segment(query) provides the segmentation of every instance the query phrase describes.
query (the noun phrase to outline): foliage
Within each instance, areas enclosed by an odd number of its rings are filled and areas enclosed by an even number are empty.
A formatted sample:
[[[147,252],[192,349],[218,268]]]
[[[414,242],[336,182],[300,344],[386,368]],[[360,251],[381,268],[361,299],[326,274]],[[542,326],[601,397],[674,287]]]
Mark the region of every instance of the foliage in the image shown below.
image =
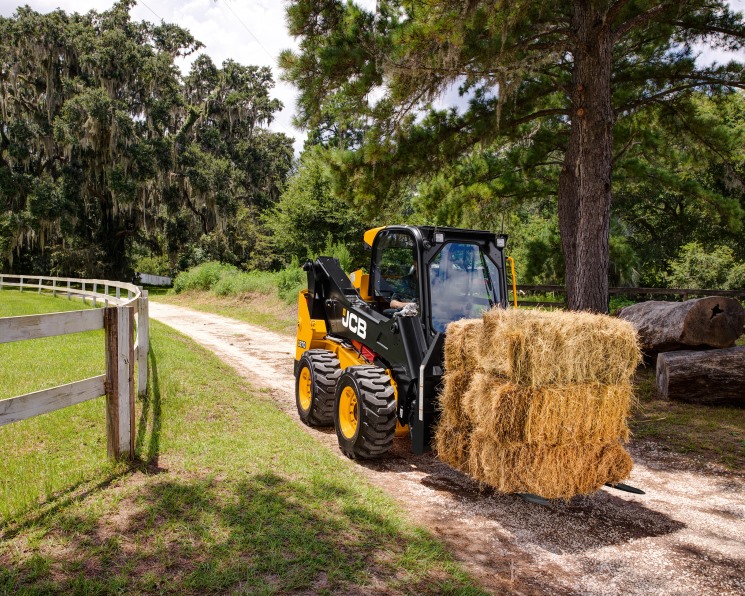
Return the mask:
[[[199,250],[211,257],[235,263],[261,259],[259,238],[267,232],[255,223],[259,212],[275,204],[291,164],[292,147],[290,138],[264,129],[282,105],[269,96],[273,83],[269,68],[241,65],[229,60],[218,69],[206,55],[196,58],[187,77],[180,77],[173,61],[202,47],[186,30],[173,25],[132,22],[129,13],[134,0],[120,0],[109,11],[67,14],[60,10],[44,15],[22,6],[12,18],[0,18],[0,93],[3,109],[0,118],[0,265],[17,271],[113,278],[130,278],[132,261],[143,255],[167,256],[172,267]]]
[[[276,276],[277,289],[280,296],[286,303],[292,303],[297,301],[299,292],[307,288],[307,275],[294,259],[290,266],[278,272]]]
[[[301,262],[322,254],[330,254],[329,237],[334,241],[351,247],[355,260],[360,261],[362,257],[362,239],[364,230],[374,226],[374,221],[367,220],[356,208],[349,194],[337,194],[333,187],[333,177],[326,159],[326,155],[316,147],[305,151],[301,158],[296,172],[290,179],[276,206],[266,218],[267,227],[272,231],[275,251],[287,259],[294,258]]]
[[[233,296],[251,293],[272,294],[276,287],[275,278],[277,274],[269,272],[262,272],[256,271],[248,272],[234,271],[226,269],[216,282],[210,288],[195,288],[193,289],[210,290],[218,296]]]
[[[171,268],[166,256],[142,256],[135,261],[133,266],[136,272],[162,276],[171,276]]]
[[[213,261],[204,263],[186,271],[180,272],[176,277],[173,284],[173,291],[179,293],[184,291],[195,290],[207,291],[212,289],[223,277],[236,275],[239,270],[234,266]]]
[[[300,87],[298,123],[318,133],[313,138],[328,148],[340,188],[353,189],[359,204],[385,206],[407,190],[426,213],[450,224],[482,219],[492,226],[503,202],[556,196],[570,306],[577,308],[606,308],[613,163],[649,150],[650,133],[636,136],[633,124],[658,109],[690,134],[695,146],[720,155],[724,164],[733,161],[714,129],[705,125],[692,105],[697,89],[714,96],[742,86],[742,64],[699,66],[692,48],[701,42],[731,50],[742,49],[745,30],[741,16],[730,11],[725,1],[643,2],[545,2],[488,0],[460,3],[437,0],[423,4],[406,0],[383,0],[373,13],[341,0],[293,0],[287,9],[291,34],[300,38],[300,52],[285,51],[279,59],[286,79]],[[437,102],[454,86],[461,96],[460,105],[436,110]],[[362,141],[350,140],[349,127],[356,128]],[[670,176],[684,179],[674,168]]]
[[[717,98],[697,95],[692,98],[693,115],[681,106],[660,108],[635,119],[628,133],[629,148],[624,159],[619,159],[614,178],[614,213],[623,224],[639,258],[643,286],[653,286],[664,284],[666,264],[676,257],[682,246],[693,241],[709,246],[720,244],[730,246],[740,260],[745,259],[745,246],[741,241],[745,225],[745,93],[740,92]],[[703,136],[718,138],[717,151],[709,151],[696,145]],[[681,125],[681,121],[691,124],[696,123],[707,130]]]
[[[726,287],[727,290],[745,291],[745,262],[741,262],[733,267],[727,276]]]
[[[670,271],[667,277],[668,287],[675,288],[710,289],[742,289],[745,269],[745,262],[738,262],[732,249],[727,246],[715,246],[709,249],[696,242],[691,242],[682,247],[679,254],[670,264]]]
[[[241,271],[232,265],[211,261],[181,272],[175,277],[173,285],[173,292],[178,294],[189,291],[211,292],[218,296],[236,296],[255,293],[271,295],[275,294],[288,303],[296,301],[298,292],[307,286],[306,275],[295,259],[291,264],[284,269],[274,272],[269,272],[256,270],[248,272]]]

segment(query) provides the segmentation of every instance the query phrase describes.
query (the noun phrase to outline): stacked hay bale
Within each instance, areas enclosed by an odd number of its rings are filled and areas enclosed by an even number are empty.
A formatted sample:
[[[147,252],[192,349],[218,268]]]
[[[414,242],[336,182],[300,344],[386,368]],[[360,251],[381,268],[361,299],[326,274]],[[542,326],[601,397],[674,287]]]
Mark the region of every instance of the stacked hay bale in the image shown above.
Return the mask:
[[[449,324],[445,344],[445,383],[440,399],[441,419],[435,434],[435,447],[442,461],[503,492],[533,493],[548,498],[567,498],[596,491],[604,484],[620,482],[629,475],[633,463],[621,443],[629,438],[627,421],[632,401],[631,376],[641,359],[636,332],[630,323],[606,316],[582,313],[495,309],[484,314],[483,320],[464,320]]]

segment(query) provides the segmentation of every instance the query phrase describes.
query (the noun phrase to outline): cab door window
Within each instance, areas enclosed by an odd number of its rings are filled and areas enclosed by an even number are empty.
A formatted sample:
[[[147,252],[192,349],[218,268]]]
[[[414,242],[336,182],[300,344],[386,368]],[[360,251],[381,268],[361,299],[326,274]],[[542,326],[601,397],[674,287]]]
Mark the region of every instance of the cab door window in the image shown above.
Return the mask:
[[[404,232],[383,232],[381,237],[376,243],[376,252],[374,264],[373,280],[375,295],[388,302],[395,296],[408,296],[412,298],[418,297],[418,283],[415,264],[416,260],[416,249],[413,237]]]

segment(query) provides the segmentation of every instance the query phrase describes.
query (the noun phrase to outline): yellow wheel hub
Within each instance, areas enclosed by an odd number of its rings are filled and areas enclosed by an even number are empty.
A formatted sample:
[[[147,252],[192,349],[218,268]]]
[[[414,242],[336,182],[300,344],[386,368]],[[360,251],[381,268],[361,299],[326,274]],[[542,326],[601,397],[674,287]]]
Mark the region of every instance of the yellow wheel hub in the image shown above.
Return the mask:
[[[300,373],[298,384],[298,396],[300,405],[303,411],[306,412],[310,410],[312,399],[312,387],[311,374],[308,367],[303,367]]]
[[[359,417],[358,402],[356,394],[352,387],[347,386],[342,391],[339,402],[339,420],[341,432],[346,439],[353,439],[357,430]]]

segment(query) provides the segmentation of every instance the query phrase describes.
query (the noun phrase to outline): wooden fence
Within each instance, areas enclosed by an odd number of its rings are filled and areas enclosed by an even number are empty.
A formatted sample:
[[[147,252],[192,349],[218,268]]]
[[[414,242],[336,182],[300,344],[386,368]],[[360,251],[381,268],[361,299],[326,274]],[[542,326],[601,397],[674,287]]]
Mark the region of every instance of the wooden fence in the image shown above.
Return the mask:
[[[721,296],[745,299],[745,291],[729,290],[689,289],[648,288],[616,287],[609,289],[609,296],[618,295],[650,299],[656,296],[666,297],[671,296],[679,297],[686,301],[689,297],[700,296]],[[550,293],[565,294],[565,287],[557,285],[517,285],[518,293]],[[518,305],[525,306],[544,306],[561,308],[565,306],[565,302],[553,302],[522,300],[518,299]]]
[[[0,400],[0,426],[77,404],[106,395],[107,452],[109,456],[116,459],[133,457],[134,451],[135,430],[134,385],[134,362],[138,363],[137,393],[144,395],[147,389],[149,338],[148,293],[132,284],[112,281],[0,274],[0,288],[17,288],[20,292],[32,291],[81,299],[99,308],[65,312],[0,318],[0,343],[19,341],[105,329],[106,374],[39,391]]]

